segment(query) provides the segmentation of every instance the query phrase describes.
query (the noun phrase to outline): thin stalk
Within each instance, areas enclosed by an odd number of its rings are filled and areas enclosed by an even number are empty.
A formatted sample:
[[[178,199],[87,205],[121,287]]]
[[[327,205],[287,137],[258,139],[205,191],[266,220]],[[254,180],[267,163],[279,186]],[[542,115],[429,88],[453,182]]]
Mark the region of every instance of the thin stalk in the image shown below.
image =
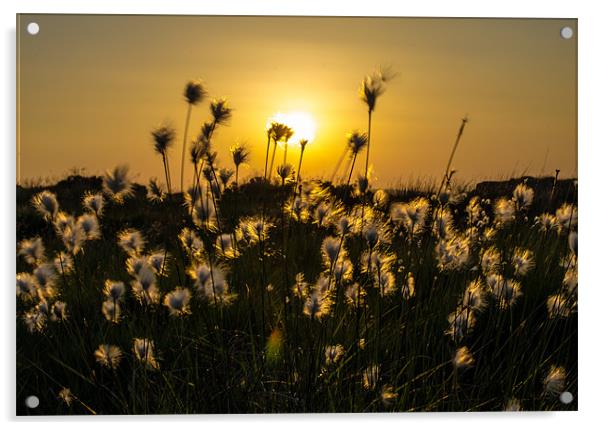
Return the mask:
[[[293,196],[293,203],[297,196],[297,190],[299,182],[301,169],[303,156],[305,147],[301,148],[300,156],[295,184]]]
[[[180,192],[184,193],[183,192],[184,173],[185,165],[185,161],[186,147],[187,137],[190,119],[191,114],[192,104],[188,102],[188,107],[187,111],[185,124],[184,131],[182,148],[181,169],[181,173]]]
[[[371,128],[372,110],[368,110],[368,137],[366,149],[366,158],[364,175],[366,178],[368,173],[369,159],[369,155],[371,139]]]
[[[169,170],[166,154],[163,153],[162,156],[163,163],[167,186],[168,188],[168,192],[171,196],[171,184]]]
[[[460,141],[465,126],[469,118],[464,117],[461,124],[459,129],[457,135],[453,148],[447,163],[445,173],[437,193],[437,198],[438,198],[442,190],[446,180],[449,174],[449,170],[451,166],[452,161]]]
[[[348,194],[348,190],[350,183],[356,160],[357,156],[357,153],[354,153],[353,159],[352,162],[351,169],[350,169],[346,185],[346,190],[345,199],[346,199]]]
[[[270,163],[269,174],[267,179],[270,180],[271,180],[271,176],[273,168],[273,165],[275,157],[277,146],[277,142],[275,141],[272,155]]]
[[[268,138],[267,142],[266,155],[264,171],[264,180],[267,179],[267,171],[269,155],[270,143],[271,138],[268,132]]]

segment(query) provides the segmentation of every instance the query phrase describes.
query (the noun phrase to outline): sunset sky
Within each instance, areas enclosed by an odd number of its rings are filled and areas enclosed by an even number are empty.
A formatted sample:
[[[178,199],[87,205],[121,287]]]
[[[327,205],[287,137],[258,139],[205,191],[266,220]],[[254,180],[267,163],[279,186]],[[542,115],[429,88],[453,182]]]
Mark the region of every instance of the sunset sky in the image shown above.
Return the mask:
[[[214,141],[220,166],[233,167],[228,148],[237,141],[246,142],[251,150],[251,163],[240,171],[243,178],[263,172],[266,121],[277,112],[303,112],[315,119],[315,139],[308,145],[304,158],[304,175],[329,177],[344,147],[347,132],[367,129],[367,112],[357,93],[362,78],[380,65],[391,67],[397,74],[377,104],[373,119],[371,161],[379,186],[392,186],[421,178],[441,178],[462,116],[469,115],[468,123],[453,166],[461,180],[474,181],[522,175],[553,175],[557,167],[565,178],[577,175],[576,69],[577,65],[577,20],[260,17],[21,15],[18,24],[18,179],[60,176],[73,167],[85,168],[88,174],[98,174],[118,164],[128,163],[137,182],[162,176],[162,162],[152,149],[151,129],[166,121],[176,128],[178,135],[170,160],[174,184],[179,182],[179,165],[186,108],[182,93],[186,81],[201,77],[212,97],[226,97],[235,111],[229,126],[219,130]],[[207,101],[193,109],[189,137],[196,135],[202,122],[210,118]],[[568,41],[560,37],[560,29],[568,24],[576,35]],[[41,32],[33,37],[26,32],[28,22],[39,22]],[[299,149],[290,149],[289,159],[297,160]]]

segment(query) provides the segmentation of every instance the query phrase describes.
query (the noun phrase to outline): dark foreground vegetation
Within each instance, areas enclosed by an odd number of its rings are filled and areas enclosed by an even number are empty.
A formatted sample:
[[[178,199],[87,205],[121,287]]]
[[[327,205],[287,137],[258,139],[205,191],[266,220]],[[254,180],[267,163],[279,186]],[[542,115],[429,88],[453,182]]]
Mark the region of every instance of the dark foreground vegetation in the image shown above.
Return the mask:
[[[260,178],[241,185],[212,182],[184,194],[165,194],[128,182],[124,194],[111,183],[114,177],[97,178],[71,177],[47,189],[17,187],[17,414],[110,414],[419,411],[577,410],[577,187],[575,181],[529,178],[482,184],[468,190],[365,190],[313,181],[298,183],[284,175],[274,184]],[[31,394],[41,399],[38,409],[26,409],[24,401]],[[564,390],[576,395],[569,405],[558,400]]]

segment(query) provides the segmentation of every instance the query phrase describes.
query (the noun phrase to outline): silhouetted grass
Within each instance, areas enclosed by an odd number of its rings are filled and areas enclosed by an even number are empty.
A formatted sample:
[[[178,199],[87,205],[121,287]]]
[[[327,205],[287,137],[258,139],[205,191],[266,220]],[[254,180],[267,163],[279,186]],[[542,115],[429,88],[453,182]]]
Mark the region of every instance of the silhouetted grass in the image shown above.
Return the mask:
[[[125,265],[126,256],[115,240],[118,232],[130,227],[140,230],[148,242],[147,250],[165,246],[169,255],[167,275],[158,282],[163,295],[178,286],[194,289],[176,236],[184,226],[195,228],[179,194],[157,205],[147,202],[145,187],[135,186],[135,194],[122,205],[109,203],[101,219],[102,239],[89,242],[75,258],[77,272],[57,280],[60,300],[67,302],[68,320],[49,324],[42,332],[29,333],[20,316],[29,306],[18,298],[17,345],[17,414],[101,414],[422,411],[502,410],[510,399],[516,398],[525,410],[577,409],[577,402],[564,406],[555,396],[544,396],[543,381],[551,365],[563,365],[567,372],[567,390],[577,394],[577,313],[567,318],[548,319],[546,299],[560,290],[565,269],[558,263],[569,252],[566,233],[543,233],[533,226],[533,217],[544,210],[553,212],[561,203],[576,201],[576,189],[569,180],[556,186],[555,195],[546,197],[548,181],[530,180],[536,199],[523,220],[500,230],[493,243],[505,254],[518,246],[534,251],[534,267],[521,281],[523,295],[511,309],[501,310],[491,303],[479,314],[473,331],[458,342],[444,332],[449,328],[448,315],[454,311],[468,283],[479,276],[478,260],[461,271],[441,272],[434,254],[435,239],[430,232],[414,243],[396,236],[388,248],[397,255],[398,291],[382,298],[376,288],[365,287],[368,297],[361,313],[360,337],[365,340],[365,348],[357,348],[355,310],[344,304],[341,287],[330,315],[320,319],[303,315],[303,302],[289,293],[296,273],[302,272],[308,282],[313,283],[323,270],[320,248],[325,236],[336,234],[334,227],[320,228],[311,222],[283,221],[282,202],[293,194],[292,184],[283,187],[258,180],[224,190],[218,203],[223,232],[232,232],[242,218],[263,212],[275,225],[265,246],[266,280],[262,279],[259,247],[244,248],[238,258],[227,261],[229,288],[238,296],[230,306],[215,307],[193,295],[190,315],[180,318],[170,317],[164,305],[142,308],[128,291],[122,307],[122,321],[113,325],[101,315],[102,289],[106,279],[130,281]],[[17,188],[17,240],[41,236],[49,256],[62,249],[62,243],[29,203],[38,189]],[[72,177],[49,188],[56,193],[63,212],[80,215],[83,192],[101,190],[100,178]],[[463,211],[469,196],[477,192],[484,200],[510,194],[516,184],[512,183],[481,184],[459,203],[450,203],[458,230],[466,227]],[[159,356],[160,371],[145,370],[131,355],[131,344],[134,337],[152,339]],[[93,354],[100,344],[118,345],[125,353],[120,365],[112,371],[96,364]],[[347,253],[354,265],[354,281],[369,286],[368,276],[359,270],[360,253],[366,249],[361,236],[350,235],[346,242]],[[461,372],[455,369],[451,359],[459,345],[468,345],[477,364]],[[324,346],[341,344],[346,352],[335,366],[325,367]],[[374,389],[362,388],[362,372],[372,364],[381,366]],[[327,187],[333,198],[345,199],[348,206],[362,201],[343,187]],[[399,289],[409,271],[415,278],[415,296],[404,300]],[[409,201],[420,194],[407,189],[400,193],[390,190],[390,201]],[[23,401],[29,394],[41,398],[37,410],[26,410]],[[75,398],[69,406],[56,397],[63,387],[68,387]],[[267,335],[262,335],[262,283],[265,288]],[[199,232],[208,247],[215,240],[215,233]],[[32,268],[19,257],[17,272],[28,272]],[[287,235],[286,262],[282,251],[283,235]],[[383,399],[382,392],[395,394],[390,400]]]

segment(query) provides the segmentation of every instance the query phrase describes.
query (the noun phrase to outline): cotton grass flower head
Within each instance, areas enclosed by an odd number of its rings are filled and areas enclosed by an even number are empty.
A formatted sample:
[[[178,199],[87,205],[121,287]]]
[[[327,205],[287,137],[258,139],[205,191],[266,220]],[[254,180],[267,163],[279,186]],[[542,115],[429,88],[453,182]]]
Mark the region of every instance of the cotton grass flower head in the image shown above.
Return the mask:
[[[362,196],[367,193],[370,187],[371,179],[370,170],[368,175],[365,175],[359,174],[355,183],[354,188],[354,195],[360,197],[358,196]]]
[[[300,272],[295,275],[295,282],[291,288],[293,295],[300,299],[304,299],[308,296],[309,284],[305,280],[304,273]]]
[[[191,278],[193,279],[195,287],[200,289],[201,288],[205,289],[207,286],[207,284],[211,282],[212,273],[211,268],[207,265],[203,263],[198,263],[190,268],[188,272]]]
[[[512,201],[505,198],[501,198],[497,200],[494,208],[495,220],[499,225],[504,226],[512,222],[515,218],[515,214],[516,206]]]
[[[214,170],[211,165],[208,165],[203,168],[202,173],[202,174],[204,178],[207,182],[211,183],[213,182],[215,178],[214,174]]]
[[[471,252],[471,243],[469,238],[458,234],[459,235],[454,235],[444,240],[440,240],[435,247],[435,256],[438,262],[438,267],[440,271],[458,271],[466,268],[470,260]]]
[[[40,298],[39,302],[37,304],[34,309],[35,309],[35,311],[40,313],[46,316],[47,317],[51,316],[50,315],[51,306],[45,298]]]
[[[239,253],[236,249],[234,243],[234,238],[232,234],[228,233],[224,233],[216,238],[216,250],[219,256],[226,259],[232,259],[238,257]]]
[[[286,205],[285,210],[290,216],[294,221],[302,222],[306,222],[308,220],[309,216],[308,206],[306,202],[301,199],[301,197],[294,197],[296,198]]]
[[[508,309],[516,304],[517,300],[522,296],[521,287],[520,283],[514,280],[505,278],[501,275],[496,274],[487,276],[487,284],[498,304],[499,308],[503,310]]]
[[[140,255],[134,255],[126,259],[126,267],[127,271],[130,275],[134,277],[138,275],[143,268],[150,269],[150,265],[146,256]]]
[[[17,294],[21,299],[26,300],[33,300],[37,295],[37,286],[35,277],[29,273],[18,273],[16,276],[16,286]]]
[[[56,273],[54,269],[54,265],[49,263],[44,263],[37,266],[33,271],[33,276],[35,280],[39,295],[45,298],[49,298],[53,297],[56,292],[54,288],[56,279]]]
[[[362,387],[366,390],[375,390],[379,381],[380,375],[380,366],[375,364],[371,365],[362,372]]]
[[[324,289],[324,287],[327,283],[327,279],[322,277],[318,279],[318,280],[311,293],[307,298],[304,304],[303,313],[308,316],[319,320],[329,315],[332,309],[332,300],[329,294],[329,291]]]
[[[385,92],[386,85],[395,75],[388,69],[381,68],[369,75],[365,76],[361,83],[359,90],[359,95],[362,101],[367,105],[369,113],[370,112],[374,111],[378,98]]]
[[[101,310],[103,315],[107,321],[117,324],[120,320],[121,316],[121,308],[120,303],[114,300],[110,299],[106,300],[102,303]]]
[[[545,213],[537,217],[536,218],[536,224],[539,225],[539,231],[546,233],[558,229],[558,223],[556,218],[553,214]]]
[[[343,346],[339,344],[334,345],[329,345],[324,348],[325,354],[325,365],[328,367],[338,364],[345,354],[345,350]]]
[[[217,174],[220,181],[224,189],[228,187],[229,182],[234,174],[234,171],[230,169],[227,168],[223,168],[218,170]]]
[[[501,255],[498,249],[494,246],[490,246],[481,253],[481,265],[482,271],[484,275],[495,274],[499,272],[501,261]]]
[[[53,226],[58,236],[61,237],[64,235],[66,230],[70,228],[74,229],[76,225],[76,221],[74,217],[65,213],[61,211],[58,212],[53,221]]]
[[[84,209],[85,210],[96,215],[97,217],[101,217],[103,213],[104,205],[104,196],[100,193],[94,193],[86,192],[82,200],[82,204]]]
[[[513,192],[513,200],[518,210],[525,210],[530,207],[533,201],[534,193],[533,189],[529,188],[526,184],[522,183],[517,185]]]
[[[107,279],[104,284],[103,293],[105,297],[114,301],[120,301],[125,293],[125,286],[123,282],[119,281],[115,281]]]
[[[468,225],[473,226],[483,227],[489,223],[489,218],[486,213],[482,206],[483,200],[477,196],[473,196],[469,201],[465,209],[465,211],[468,217],[467,221]]]
[[[107,171],[103,176],[103,190],[106,195],[117,204],[123,203],[124,199],[132,195],[133,193],[132,182],[128,175],[130,169],[125,165],[119,165],[112,170],[114,171]]]
[[[343,241],[339,238],[332,236],[328,236],[323,240],[321,248],[324,266],[327,268],[331,268],[336,260],[339,258],[344,258],[346,254],[345,249],[341,246]]]
[[[449,208],[444,208],[444,209],[436,211],[433,220],[433,225],[432,230],[436,238],[445,239],[455,234],[455,231],[453,223],[453,216]]]
[[[160,293],[156,285],[156,277],[153,270],[147,266],[142,268],[138,274],[136,274],[135,278],[131,285],[133,294],[140,303],[144,305],[155,305],[160,303]]]
[[[50,316],[50,320],[54,322],[61,322],[66,321],[68,317],[67,308],[67,304],[61,301],[57,301],[52,304],[49,312]]]
[[[239,166],[247,163],[249,159],[250,153],[248,149],[245,144],[237,143],[231,147],[230,150],[232,157],[234,165],[238,167]]]
[[[566,384],[566,372],[565,368],[557,365],[552,365],[549,370],[543,382],[544,388],[544,393],[548,395],[557,396],[564,391]]]
[[[109,369],[116,369],[121,361],[123,354],[121,350],[118,346],[107,344],[102,344],[94,351],[94,357],[97,363],[101,364],[100,365]]]
[[[288,163],[287,164],[283,164],[278,166],[276,170],[277,171],[277,175],[280,177],[282,184],[288,183],[294,181],[294,169],[292,165]]]
[[[52,221],[56,216],[59,210],[59,205],[55,194],[51,192],[45,190],[35,195],[32,199],[32,203],[37,212],[47,221]]]
[[[269,126],[267,133],[276,144],[283,141],[288,141],[293,135],[293,130],[288,126],[280,122],[272,121]]]
[[[24,313],[22,319],[29,333],[41,333],[45,330],[47,323],[47,315],[35,308]]]
[[[215,267],[211,267],[203,263],[199,263],[190,268],[188,272],[199,295],[211,305],[228,305],[232,303],[236,296],[229,291],[229,286],[223,271],[219,268]]]
[[[76,224],[76,228],[80,229],[84,236],[86,240],[95,240],[100,238],[101,234],[98,219],[95,214],[83,214],[77,218]]]
[[[213,232],[217,231],[217,224],[216,211],[213,202],[208,199],[203,200],[199,199],[196,202],[193,208],[192,214],[192,218],[195,225],[200,228],[208,231]]]
[[[337,229],[337,233],[341,236],[346,235],[354,231],[357,224],[356,222],[357,220],[353,217],[343,215],[337,218],[339,219],[334,220],[334,223]]]
[[[190,308],[189,304],[191,296],[190,292],[187,288],[177,287],[174,290],[165,295],[163,303],[168,309],[171,316],[180,317],[186,315],[190,313]]]
[[[568,318],[575,310],[575,303],[567,298],[562,294],[556,294],[548,297],[546,301],[546,305],[548,313],[548,317],[551,319],[562,318]]]
[[[155,152],[163,156],[165,156],[169,148],[173,146],[175,137],[175,131],[172,127],[165,125],[161,125],[151,131],[151,135],[153,139],[153,143]]]
[[[168,271],[167,272],[168,261],[170,256],[165,250],[161,249],[156,249],[147,256],[147,260],[148,264],[157,276],[166,276]]]
[[[482,282],[478,279],[470,282],[466,288],[463,295],[462,301],[462,305],[470,310],[479,312],[484,310],[487,305],[486,297],[486,293]]]
[[[557,220],[558,226],[561,231],[568,231],[577,227],[578,223],[578,212],[577,207],[571,204],[564,203],[561,207],[557,209],[555,215]]]
[[[203,158],[205,158],[211,149],[210,142],[207,138],[201,135],[194,141],[190,147],[189,152],[190,159],[191,163],[196,166],[200,163]]]
[[[346,283],[352,280],[353,276],[353,264],[349,259],[345,258],[344,259],[340,259],[333,265],[332,272],[333,278],[336,284],[341,284]]]
[[[215,126],[212,122],[208,121],[205,121],[201,126],[199,134],[197,138],[197,141],[201,143],[207,147],[208,150],[210,145],[210,140],[212,136]]]
[[[373,193],[372,201],[374,206],[379,209],[385,209],[388,203],[389,199],[387,192],[381,189],[378,190]]]
[[[520,248],[516,248],[513,253],[512,258],[512,264],[515,271],[515,275],[520,276],[524,276],[532,269],[534,265],[533,258],[533,252],[527,249]]]
[[[223,125],[227,123],[231,118],[232,114],[232,110],[229,106],[227,100],[223,98],[218,99],[211,100],[210,109],[212,115],[214,124]]]
[[[392,406],[394,402],[398,399],[399,395],[391,385],[386,384],[382,387],[380,397],[381,402],[383,406],[388,407]]]
[[[269,231],[274,228],[274,224],[259,217],[247,217],[240,220],[237,230],[237,237],[240,237],[250,245],[258,242],[265,243],[269,236]]]
[[[455,341],[459,341],[472,332],[476,324],[475,312],[465,307],[460,307],[450,314],[448,316],[449,327],[444,334],[450,335]]]
[[[410,235],[420,234],[424,230],[426,219],[430,209],[429,201],[423,197],[419,197],[408,203],[395,203],[391,205],[390,216],[393,223],[398,226],[402,226]]]
[[[134,229],[127,229],[118,233],[117,237],[119,246],[130,256],[138,256],[142,255],[146,243],[144,238],[138,230]]]
[[[191,105],[195,105],[202,102],[207,95],[207,91],[204,84],[202,80],[196,79],[197,80],[192,80],[186,83],[185,88],[183,93],[185,99],[187,103]]]
[[[149,181],[147,196],[148,200],[153,203],[160,203],[164,201],[167,195],[164,185],[162,183],[158,182],[157,178],[151,178]]]
[[[69,407],[75,399],[70,389],[65,387],[63,387],[59,392],[57,396],[65,405]]]
[[[474,358],[468,347],[464,346],[457,349],[453,358],[452,362],[455,368],[459,370],[463,370],[473,366],[475,362]]]
[[[397,289],[396,284],[396,280],[395,275],[391,272],[382,272],[375,275],[374,280],[381,296],[382,297],[390,296],[394,294]]]
[[[357,155],[363,148],[367,146],[368,140],[368,135],[365,133],[360,133],[359,131],[355,131],[347,134],[347,144],[349,149],[353,155]]]
[[[183,248],[190,256],[194,258],[198,258],[202,252],[204,248],[203,243],[197,234],[191,229],[184,227],[178,237]]]
[[[352,307],[362,307],[367,293],[365,289],[360,288],[359,283],[354,283],[346,287],[345,292],[345,300],[346,304]]]
[[[42,263],[45,259],[45,248],[42,239],[39,237],[29,239],[25,239],[19,242],[18,249],[18,255],[23,257],[26,262],[31,265],[36,265]]]
[[[393,265],[397,258],[395,254],[390,252],[375,251],[371,252],[367,251],[362,254],[362,271],[365,273],[369,273],[376,274],[380,272],[384,272],[392,270]]]
[[[133,338],[133,351],[135,358],[149,370],[159,370],[159,364],[157,360],[154,343],[154,341],[144,338]]]
[[[62,240],[63,244],[68,252],[72,255],[77,255],[83,248],[84,243],[87,239],[86,234],[81,225],[74,225],[76,226],[67,225],[59,234],[59,236]]]

